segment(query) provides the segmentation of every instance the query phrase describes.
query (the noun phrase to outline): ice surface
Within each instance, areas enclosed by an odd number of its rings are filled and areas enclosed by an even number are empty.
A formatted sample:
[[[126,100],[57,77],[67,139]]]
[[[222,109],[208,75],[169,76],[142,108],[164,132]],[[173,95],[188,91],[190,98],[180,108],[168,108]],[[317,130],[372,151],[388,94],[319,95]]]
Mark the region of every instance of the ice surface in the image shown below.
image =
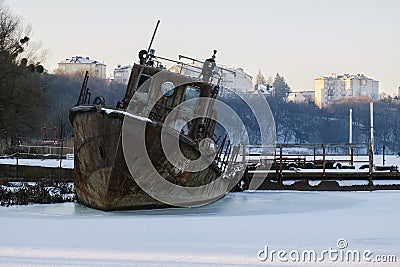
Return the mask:
[[[106,212],[89,209],[79,204],[71,203],[4,207],[0,207],[0,227],[2,231],[0,245],[0,266],[117,266],[309,266],[310,264],[295,264],[275,262],[260,262],[257,258],[257,252],[266,245],[274,249],[296,250],[309,249],[321,250],[336,246],[336,241],[340,238],[346,238],[350,249],[368,249],[377,254],[395,254],[400,261],[400,214],[398,210],[400,202],[400,192],[390,191],[358,192],[281,192],[262,191],[252,193],[248,192],[232,193],[212,204],[197,208],[182,208],[146,211]],[[312,266],[378,266],[364,263],[351,264],[323,262]],[[388,263],[384,266],[397,266]]]

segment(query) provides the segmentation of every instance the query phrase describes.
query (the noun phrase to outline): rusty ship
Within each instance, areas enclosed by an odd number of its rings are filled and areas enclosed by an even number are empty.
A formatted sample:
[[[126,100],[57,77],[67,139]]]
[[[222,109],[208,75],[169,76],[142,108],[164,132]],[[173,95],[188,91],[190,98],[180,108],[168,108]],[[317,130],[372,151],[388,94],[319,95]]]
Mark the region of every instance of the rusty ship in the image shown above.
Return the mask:
[[[87,87],[89,73],[85,76],[76,106],[70,109],[70,119],[74,129],[74,179],[77,201],[89,207],[106,211],[162,208],[175,206],[182,207],[198,206],[212,202],[222,197],[234,187],[243,174],[244,166],[238,161],[239,147],[229,143],[226,135],[217,136],[215,132],[218,116],[214,103],[218,93],[223,69],[217,67],[215,60],[216,50],[211,58],[204,61],[195,60],[203,65],[190,68],[198,71],[198,77],[190,77],[179,71],[168,71],[161,62],[171,61],[182,69],[188,66],[183,62],[156,56],[154,50],[150,49],[140,51],[138,63],[133,65],[124,98],[113,107],[107,107],[103,97],[97,97],[90,103],[90,93]],[[184,58],[194,61],[192,58],[180,56],[180,60]]]

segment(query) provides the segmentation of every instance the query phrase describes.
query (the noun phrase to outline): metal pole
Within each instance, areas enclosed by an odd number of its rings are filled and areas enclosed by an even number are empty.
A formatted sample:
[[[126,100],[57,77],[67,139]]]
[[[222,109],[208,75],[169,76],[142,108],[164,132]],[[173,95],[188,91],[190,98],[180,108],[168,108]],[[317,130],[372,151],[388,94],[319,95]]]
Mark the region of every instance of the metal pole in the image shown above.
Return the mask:
[[[370,129],[371,141],[370,139],[372,151],[372,156],[374,153],[374,130],[373,123],[374,125],[373,120],[373,103],[371,100],[370,105]]]
[[[282,159],[283,155],[283,152],[282,145],[280,145],[280,175],[282,175],[283,165],[283,157]]]
[[[18,165],[19,167],[19,152],[20,144],[20,140],[18,140],[17,143],[17,147],[16,162],[16,175],[18,179],[19,177],[19,172],[18,167],[19,169]]]
[[[385,145],[383,145],[382,149],[383,157],[382,162],[383,160],[383,166],[385,166]]]
[[[373,170],[374,158],[374,141],[373,122],[373,103],[371,100],[370,105],[370,135],[371,133],[370,142],[369,163],[369,185],[372,186],[373,186],[373,177],[374,168]]]
[[[349,116],[349,124],[350,122],[349,127],[349,143],[352,144],[352,109],[350,109]]]

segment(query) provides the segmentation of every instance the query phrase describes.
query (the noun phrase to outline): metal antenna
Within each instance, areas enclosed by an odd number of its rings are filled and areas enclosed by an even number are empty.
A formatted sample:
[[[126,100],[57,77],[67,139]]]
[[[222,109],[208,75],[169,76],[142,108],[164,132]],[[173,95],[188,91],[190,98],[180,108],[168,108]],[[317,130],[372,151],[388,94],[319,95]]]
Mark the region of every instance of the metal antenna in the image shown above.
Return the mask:
[[[131,87],[132,77],[133,72],[131,72],[131,76],[130,76],[125,95],[123,102],[123,106],[122,107],[126,109],[128,105],[129,101],[129,94],[131,98],[133,94],[137,89],[139,84],[139,81],[144,69],[144,65],[146,64],[147,60],[149,57],[149,53],[159,25],[160,21],[161,20],[158,20],[154,31],[148,48],[144,61],[144,63],[140,68],[139,75],[138,75],[133,88]],[[129,93],[128,91],[129,89]]]
[[[153,41],[155,37],[155,35],[157,31],[160,21],[161,20],[158,20],[154,31],[152,36],[147,52],[146,60],[148,56],[152,45]]]

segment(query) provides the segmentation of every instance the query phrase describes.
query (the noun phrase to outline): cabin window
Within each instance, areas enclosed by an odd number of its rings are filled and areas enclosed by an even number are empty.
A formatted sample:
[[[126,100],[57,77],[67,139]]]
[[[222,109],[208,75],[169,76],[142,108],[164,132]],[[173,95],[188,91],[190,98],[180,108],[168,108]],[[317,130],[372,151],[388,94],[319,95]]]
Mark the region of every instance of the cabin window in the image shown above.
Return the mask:
[[[194,98],[198,98],[200,94],[200,89],[195,87],[189,86],[187,86],[186,89],[184,96],[183,102],[184,101],[186,101]]]

